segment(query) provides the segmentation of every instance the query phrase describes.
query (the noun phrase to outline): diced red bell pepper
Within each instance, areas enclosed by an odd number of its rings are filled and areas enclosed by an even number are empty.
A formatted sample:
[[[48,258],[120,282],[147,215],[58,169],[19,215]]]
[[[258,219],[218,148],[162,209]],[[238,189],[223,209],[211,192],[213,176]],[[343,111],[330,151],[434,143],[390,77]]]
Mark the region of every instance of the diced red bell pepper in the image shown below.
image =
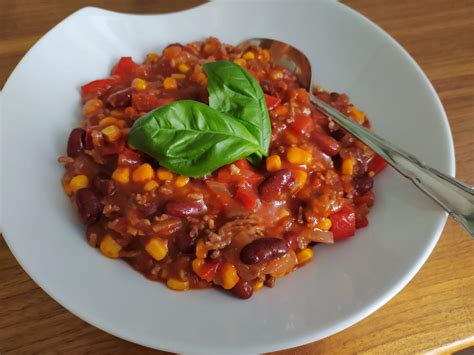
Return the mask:
[[[98,79],[100,80],[96,80],[89,82],[89,83],[82,86],[81,87],[81,93],[83,97],[84,97],[88,96],[89,98],[100,95],[106,91],[111,87],[114,82],[112,79]]]
[[[360,219],[356,219],[356,228],[363,228],[368,226],[369,222],[367,218],[368,217],[364,217]]]
[[[135,109],[140,112],[147,112],[175,101],[175,98],[164,98],[160,99],[151,94],[137,93],[132,95],[132,104]]]
[[[253,190],[240,187],[236,189],[235,196],[243,205],[246,209],[251,210],[255,209],[256,208],[258,203],[258,199],[257,196]]]
[[[302,136],[303,135],[307,133],[311,133],[314,129],[315,128],[314,123],[311,117],[306,115],[296,115],[295,120],[291,125],[292,130],[298,135]]]
[[[211,282],[214,278],[216,274],[219,267],[220,263],[215,261],[207,261],[200,267],[199,272],[199,276],[203,279],[209,282]]]
[[[134,72],[135,68],[139,65],[133,61],[132,57],[121,57],[119,61],[113,69],[112,71],[112,75],[118,75],[122,77],[131,76]]]
[[[280,98],[265,94],[264,94],[267,107],[268,110],[272,110],[278,106],[280,104],[281,100]]]
[[[375,156],[369,161],[367,169],[369,172],[372,171],[376,174],[375,175],[379,173],[386,168],[388,164],[387,163],[382,157],[377,154],[375,154]]]
[[[346,205],[340,210],[336,213],[330,215],[329,218],[332,223],[331,231],[335,240],[354,236],[356,227],[356,223],[355,212],[353,208]]]

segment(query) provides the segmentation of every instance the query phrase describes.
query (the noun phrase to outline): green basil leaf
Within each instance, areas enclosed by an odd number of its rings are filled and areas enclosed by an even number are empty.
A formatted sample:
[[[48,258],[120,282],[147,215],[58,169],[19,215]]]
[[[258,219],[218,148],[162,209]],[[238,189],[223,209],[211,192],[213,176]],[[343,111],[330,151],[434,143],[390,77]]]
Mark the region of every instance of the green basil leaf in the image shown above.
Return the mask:
[[[180,100],[159,108],[146,114],[134,123],[129,133],[129,143],[139,150],[152,156],[158,160],[161,165],[179,174],[192,177],[200,177],[211,173],[217,169],[236,160],[246,157],[259,150],[259,144],[257,140],[246,128],[241,122],[206,105],[193,100]]]
[[[263,91],[258,82],[244,69],[240,66],[228,61],[219,61],[205,64],[204,67],[208,77],[209,105],[213,108],[219,111],[227,114],[239,120],[258,140],[260,146],[259,153],[255,154],[249,159],[252,163],[261,161],[262,156],[267,156],[271,139],[271,125]]]

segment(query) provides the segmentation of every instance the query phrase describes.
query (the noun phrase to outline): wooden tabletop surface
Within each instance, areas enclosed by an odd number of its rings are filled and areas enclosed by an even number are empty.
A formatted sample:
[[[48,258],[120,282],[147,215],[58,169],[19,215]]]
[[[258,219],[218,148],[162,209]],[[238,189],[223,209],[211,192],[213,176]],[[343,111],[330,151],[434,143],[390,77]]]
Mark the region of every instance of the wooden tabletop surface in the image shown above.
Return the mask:
[[[449,219],[440,240],[430,258],[411,282],[395,297],[378,311],[350,328],[320,341],[297,348],[279,352],[277,354],[336,354],[369,352],[376,353],[450,352],[474,345],[474,240],[453,220]],[[346,4],[365,15],[380,26],[405,47],[423,69],[433,84],[445,107],[454,138],[456,153],[457,177],[474,185],[474,0],[345,0]],[[0,239],[0,354],[42,352],[76,352],[161,353],[125,341],[108,334],[82,321],[54,301],[32,281],[15,260],[1,236]],[[104,0],[51,0],[47,1],[27,0],[0,0],[0,88],[4,84],[11,72],[28,49],[47,31],[64,18],[83,6],[92,5],[125,12],[146,13],[168,12],[198,5],[202,0],[172,1],[121,0],[112,2]]]

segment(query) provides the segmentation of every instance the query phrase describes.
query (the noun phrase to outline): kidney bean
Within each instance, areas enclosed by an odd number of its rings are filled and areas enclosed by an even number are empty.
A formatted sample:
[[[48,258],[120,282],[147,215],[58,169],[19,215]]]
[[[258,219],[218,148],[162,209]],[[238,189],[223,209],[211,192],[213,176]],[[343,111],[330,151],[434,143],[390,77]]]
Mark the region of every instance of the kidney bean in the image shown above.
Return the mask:
[[[188,254],[193,253],[196,241],[196,238],[192,238],[187,235],[181,235],[176,237],[176,245],[179,250],[183,253]]]
[[[158,209],[158,206],[156,202],[152,201],[141,204],[137,204],[137,209],[142,213],[144,217],[147,217],[152,215],[156,213]]]
[[[116,190],[116,184],[113,180],[103,176],[99,175],[97,175],[93,180],[93,184],[96,189],[104,196],[110,196],[114,194]]]
[[[284,169],[274,173],[269,176],[260,184],[259,188],[259,192],[262,199],[267,201],[271,201],[275,199],[291,186],[295,179],[293,174],[290,170]]]
[[[131,88],[126,88],[121,90],[120,90],[113,93],[108,97],[107,101],[111,106],[115,108],[120,107],[126,107],[131,105],[131,98],[132,92]]]
[[[83,224],[91,224],[97,221],[100,216],[102,211],[102,207],[100,202],[98,198],[94,192],[91,188],[85,188],[78,190],[75,194],[75,200],[78,210],[79,216]]]
[[[333,156],[339,153],[341,146],[339,142],[335,139],[330,136],[323,133],[318,132],[314,132],[312,135],[313,140],[322,152],[330,156]]]
[[[242,262],[248,265],[258,264],[258,263],[270,260],[283,255],[287,253],[290,250],[286,241],[281,239],[270,237],[265,237],[263,238],[257,239],[252,242],[248,244],[241,250],[240,254],[240,258]]]
[[[73,158],[77,157],[84,148],[85,144],[85,140],[86,132],[84,129],[80,128],[76,128],[71,131],[71,132],[68,139],[67,146],[67,154],[68,156]]]
[[[146,273],[150,272],[153,268],[155,264],[153,260],[147,253],[143,252],[138,255],[132,259],[131,258],[131,263],[133,267],[137,270],[141,272],[146,272]]]
[[[246,299],[250,298],[253,294],[253,289],[249,282],[241,279],[237,283],[232,290],[233,293],[238,297],[242,299]]]
[[[207,207],[202,200],[198,201],[178,201],[170,201],[166,204],[165,209],[165,213],[172,216],[179,217],[194,216],[203,214],[207,211]]]
[[[363,176],[356,178],[353,180],[353,184],[355,192],[356,195],[359,196],[364,194],[371,190],[373,186],[373,178],[372,178],[368,176]]]

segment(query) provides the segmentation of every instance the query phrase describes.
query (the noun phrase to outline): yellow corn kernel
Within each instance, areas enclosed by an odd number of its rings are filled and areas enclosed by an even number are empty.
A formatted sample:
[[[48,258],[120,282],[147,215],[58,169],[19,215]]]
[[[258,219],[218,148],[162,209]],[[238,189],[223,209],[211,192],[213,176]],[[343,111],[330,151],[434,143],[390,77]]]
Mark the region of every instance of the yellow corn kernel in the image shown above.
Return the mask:
[[[274,110],[275,113],[280,116],[284,116],[288,114],[289,110],[288,106],[284,105],[277,106]]]
[[[236,64],[241,66],[244,67],[246,66],[246,60],[241,58],[237,58],[232,61]]]
[[[350,158],[344,158],[342,162],[342,173],[345,175],[351,176],[353,175],[354,165],[354,159]]]
[[[116,125],[120,128],[125,128],[127,126],[127,122],[124,120],[118,120],[116,123]]]
[[[169,181],[173,179],[173,173],[171,173],[168,169],[162,168],[158,168],[156,174],[158,178],[159,179],[165,181]]]
[[[153,238],[148,241],[148,242],[145,247],[145,249],[149,255],[153,257],[155,260],[159,261],[165,258],[168,252],[168,248],[166,244],[162,239],[158,238]]]
[[[123,184],[127,184],[130,180],[130,171],[129,167],[119,167],[113,172],[112,177],[112,179],[118,182]]]
[[[67,196],[71,196],[72,195],[72,191],[70,187],[69,182],[68,182],[64,180],[62,180],[62,186],[64,191]]]
[[[103,126],[108,125],[114,124],[118,121],[117,120],[115,117],[109,116],[104,118],[99,121],[99,125]]]
[[[140,78],[135,78],[132,82],[131,87],[136,90],[138,91],[142,91],[146,89],[147,87],[147,82],[144,80]]]
[[[146,163],[145,163],[133,171],[132,176],[132,180],[135,182],[144,182],[152,179],[154,175],[154,171],[150,164]]]
[[[104,135],[107,141],[112,142],[113,142],[119,139],[121,135],[121,132],[119,128],[115,125],[109,125],[101,130],[101,131]]]
[[[243,57],[244,59],[249,60],[254,59],[255,57],[254,53],[250,51],[249,51],[247,52],[243,55]]]
[[[363,124],[365,120],[365,116],[364,112],[360,111],[354,106],[350,108],[350,116],[356,120],[359,124]]]
[[[196,81],[201,84],[203,85],[207,85],[208,80],[206,75],[203,73],[199,73],[197,76]]]
[[[170,75],[172,76],[171,77],[178,80],[182,80],[186,78],[186,75],[181,73],[174,73]]]
[[[177,88],[178,84],[176,79],[172,77],[166,77],[163,82],[163,86],[165,90],[172,90]]]
[[[198,275],[199,275],[201,269],[205,262],[204,259],[198,258],[197,258],[192,261],[192,268],[194,272]]]
[[[100,249],[102,253],[106,256],[110,258],[118,258],[119,256],[119,252],[120,252],[122,248],[113,238],[110,234],[107,234],[101,242],[100,245]]]
[[[160,185],[154,180],[150,180],[152,181],[147,182],[144,187],[144,190],[150,192],[148,191],[152,191]]]
[[[82,112],[85,115],[90,114],[94,112],[98,109],[102,107],[102,101],[98,99],[91,99],[86,102],[83,107]]]
[[[256,280],[253,284],[253,292],[258,292],[261,288],[262,290],[263,284],[264,286],[264,281],[262,280]]]
[[[220,268],[219,270],[220,274],[220,282],[221,286],[225,289],[231,289],[236,285],[240,278],[237,274],[237,271],[234,265],[228,262],[224,262]]]
[[[279,210],[277,216],[279,220],[283,218],[288,217],[290,214],[289,210],[285,208],[283,208]]]
[[[317,227],[322,230],[327,231],[331,228],[332,224],[331,220],[328,218],[324,217],[320,219],[319,219],[317,223]]]
[[[275,80],[279,79],[283,79],[284,76],[282,71],[280,70],[272,70],[270,73],[270,77]]]
[[[300,148],[294,147],[290,147],[287,152],[287,160],[291,163],[297,165],[308,164],[310,163],[312,159],[312,155],[311,153]]]
[[[295,181],[296,183],[299,187],[303,187],[305,184],[307,180],[307,172],[302,170],[294,170],[293,173],[295,177]]]
[[[159,57],[157,53],[151,52],[147,54],[146,60],[149,62],[153,63],[158,61]]]
[[[266,167],[267,171],[272,172],[277,171],[281,169],[281,159],[279,155],[272,155],[266,158]]]
[[[184,176],[180,176],[176,178],[175,185],[178,187],[184,187],[187,183],[188,185],[189,179],[190,181],[189,177]]]
[[[297,255],[298,262],[299,264],[303,264],[309,261],[313,258],[314,254],[313,250],[310,248],[305,248],[298,252]]]
[[[203,49],[206,54],[209,54],[213,52],[216,48],[215,44],[213,43],[207,43],[205,44]]]
[[[269,61],[271,58],[271,53],[268,49],[264,49],[260,52],[261,58],[261,60],[264,61]]]
[[[204,259],[206,258],[207,254],[207,249],[202,238],[201,240],[200,238],[196,244],[196,254],[197,258]]]
[[[72,178],[69,184],[70,190],[73,192],[75,192],[80,189],[88,187],[89,183],[88,177],[85,175],[77,175]]]
[[[182,64],[179,64],[178,69],[181,73],[186,73],[190,70],[190,66],[184,63],[180,63]]]
[[[189,287],[189,283],[188,281],[184,281],[174,278],[170,278],[167,280],[167,284],[168,288],[169,288],[176,291],[183,291],[188,289]]]

